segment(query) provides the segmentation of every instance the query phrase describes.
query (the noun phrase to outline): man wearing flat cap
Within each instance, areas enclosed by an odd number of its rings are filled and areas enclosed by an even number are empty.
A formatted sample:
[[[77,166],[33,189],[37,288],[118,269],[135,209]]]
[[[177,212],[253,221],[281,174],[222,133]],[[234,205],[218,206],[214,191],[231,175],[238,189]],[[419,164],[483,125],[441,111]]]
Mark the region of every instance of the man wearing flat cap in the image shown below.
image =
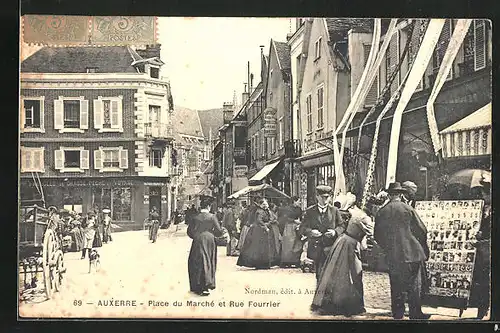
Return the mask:
[[[404,291],[408,294],[409,315],[411,319],[429,319],[430,315],[424,314],[421,309],[421,302],[422,286],[426,284],[425,271],[425,263],[428,253],[422,244],[427,244],[427,229],[412,207],[403,202],[404,189],[399,182],[391,183],[387,191],[391,201],[380,209],[375,217],[374,237],[376,241],[386,254],[386,259],[389,269],[391,292],[391,304],[393,319],[403,319],[405,310]]]
[[[336,238],[344,232],[346,228],[346,224],[343,220],[339,210],[335,207],[328,204],[331,198],[332,188],[326,185],[320,185],[316,187],[316,194],[317,203],[306,210],[303,217],[303,221],[298,232],[302,235],[307,236],[308,240],[308,250],[307,254],[308,258],[314,260],[316,271],[316,279],[318,280],[320,276],[323,264],[326,259],[328,253]]]

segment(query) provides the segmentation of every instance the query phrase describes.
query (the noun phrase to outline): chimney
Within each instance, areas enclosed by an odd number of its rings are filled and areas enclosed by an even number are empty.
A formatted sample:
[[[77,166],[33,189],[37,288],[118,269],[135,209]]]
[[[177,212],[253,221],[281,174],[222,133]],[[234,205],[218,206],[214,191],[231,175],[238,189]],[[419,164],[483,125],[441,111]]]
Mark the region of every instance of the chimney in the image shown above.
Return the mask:
[[[244,92],[242,94],[242,102],[241,100],[242,105],[246,102],[249,97],[250,93],[251,92],[247,91],[247,83],[244,83]]]
[[[234,107],[233,103],[227,102],[226,101],[223,105],[223,114],[224,124],[230,123],[233,118],[234,111]]]
[[[250,84],[249,93],[251,94],[253,91],[253,81],[254,75],[252,72],[250,75]]]

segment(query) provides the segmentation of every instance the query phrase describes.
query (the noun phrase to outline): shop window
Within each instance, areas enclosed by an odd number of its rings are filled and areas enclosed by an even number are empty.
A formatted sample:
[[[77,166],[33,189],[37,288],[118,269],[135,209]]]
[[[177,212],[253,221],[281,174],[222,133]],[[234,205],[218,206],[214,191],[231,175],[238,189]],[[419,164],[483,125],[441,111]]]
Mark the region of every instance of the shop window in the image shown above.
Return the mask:
[[[131,196],[131,188],[127,187],[122,188],[112,188],[112,210],[113,220],[120,221],[131,221],[131,207],[132,203]]]

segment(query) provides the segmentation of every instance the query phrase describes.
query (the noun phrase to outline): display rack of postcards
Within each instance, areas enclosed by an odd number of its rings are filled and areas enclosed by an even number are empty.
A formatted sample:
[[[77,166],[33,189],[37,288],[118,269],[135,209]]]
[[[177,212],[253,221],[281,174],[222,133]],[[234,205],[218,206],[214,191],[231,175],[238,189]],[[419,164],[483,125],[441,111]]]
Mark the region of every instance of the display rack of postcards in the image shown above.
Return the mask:
[[[427,239],[430,252],[428,261],[426,262],[429,291],[427,297],[427,304],[452,307],[460,309],[466,309],[470,295],[476,252],[473,242],[481,224],[483,200],[458,200],[456,201],[421,201],[416,203],[415,209],[427,228],[428,234]]]

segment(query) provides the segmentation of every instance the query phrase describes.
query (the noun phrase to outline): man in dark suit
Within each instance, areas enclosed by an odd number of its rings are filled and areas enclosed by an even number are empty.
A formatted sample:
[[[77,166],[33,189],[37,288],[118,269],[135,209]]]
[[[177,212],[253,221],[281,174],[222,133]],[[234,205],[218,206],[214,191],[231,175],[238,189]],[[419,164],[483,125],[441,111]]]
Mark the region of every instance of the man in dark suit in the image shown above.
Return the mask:
[[[346,224],[342,218],[339,210],[335,207],[329,205],[332,189],[329,185],[320,185],[316,187],[317,196],[316,194],[317,203],[306,210],[303,217],[303,221],[299,229],[299,234],[307,236],[308,240],[308,257],[314,261],[316,270],[316,279],[318,280],[320,276],[322,267],[328,253],[336,238],[344,232],[346,228]]]
[[[402,196],[405,191],[398,181],[389,185],[388,191],[390,198],[390,202],[380,209],[375,219],[374,238],[386,254],[386,258],[389,269],[389,273],[391,289],[391,304],[393,319],[403,319],[405,310],[403,292],[407,292],[408,296],[409,311],[410,319],[429,319],[430,315],[424,314],[421,309],[421,291],[422,283],[426,283],[422,278],[427,258],[426,251],[421,243],[426,243],[427,230],[412,207],[402,201]]]

